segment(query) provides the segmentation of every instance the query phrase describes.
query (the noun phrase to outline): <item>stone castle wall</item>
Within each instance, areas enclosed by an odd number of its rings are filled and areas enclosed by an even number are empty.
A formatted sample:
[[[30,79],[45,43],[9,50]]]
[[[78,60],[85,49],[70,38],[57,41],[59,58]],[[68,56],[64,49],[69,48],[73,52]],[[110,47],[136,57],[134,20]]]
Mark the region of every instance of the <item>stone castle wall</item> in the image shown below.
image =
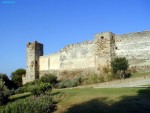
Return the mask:
[[[39,67],[40,74],[41,76],[45,74],[46,73],[51,73],[49,72],[56,73],[61,76],[60,74],[61,73],[62,73],[69,70],[69,71],[78,70],[86,70],[90,68],[95,68],[95,64],[94,49],[95,49],[94,47],[95,45],[93,41],[88,41],[86,42],[85,42],[69,45],[60,50],[58,53],[45,56],[40,56],[39,60],[40,64],[40,69]],[[58,73],[59,71],[60,73]]]
[[[38,48],[34,48],[36,52],[30,48],[33,48],[29,46],[27,46],[27,70],[26,79],[23,79],[24,83],[27,81],[31,81],[36,78],[36,77],[39,72],[39,77],[45,74],[46,73],[55,73],[60,76],[61,74],[59,73],[65,73],[61,76],[66,76],[68,72],[71,77],[71,73],[77,73],[77,75],[87,75],[93,73],[101,74],[103,67],[110,65],[111,60],[116,57],[126,57],[129,61],[130,67],[136,67],[136,69],[145,71],[146,70],[150,70],[150,31],[142,31],[144,32],[139,32],[120,35],[117,35],[110,32],[107,32],[96,34],[93,41],[88,41],[80,43],[74,44],[69,45],[60,50],[60,52],[48,55],[42,56],[41,52],[42,47],[40,46],[35,46]],[[38,68],[32,68],[31,70],[31,65],[33,61],[37,61],[38,63]],[[38,73],[33,73],[35,69],[36,72],[38,69]],[[32,57],[35,55],[37,57]]]
[[[92,41],[88,41],[88,42],[79,43],[79,44],[70,45],[66,47],[63,49],[62,50],[60,53],[60,69],[62,70],[75,69],[88,68],[96,66],[94,64],[94,43]]]
[[[137,67],[137,69],[140,69],[141,67],[141,70],[148,70],[148,69],[150,65],[150,31],[142,31],[144,32],[139,32],[127,34],[121,35],[116,35],[116,47],[117,47],[116,51],[116,55],[119,57],[126,57],[129,61],[130,67]]]
[[[57,54],[53,54],[45,56],[40,56],[39,59],[39,65],[40,63],[39,67],[39,71],[50,70],[59,70],[60,68],[60,53],[55,53]]]
[[[51,73],[49,72],[56,73],[57,73],[57,75],[62,78],[65,78],[63,74],[64,72],[71,73],[75,73],[78,75],[92,74],[96,73],[99,74],[102,72],[102,68],[107,66],[109,61],[111,61],[111,57],[115,55],[114,52],[115,45],[114,34],[111,33],[111,32],[108,32],[104,33],[96,34],[95,37],[93,41],[88,41],[80,43],[74,44],[69,45],[60,50],[60,52],[58,53],[45,56],[40,56],[39,60],[40,64],[40,76],[42,76],[46,73]],[[59,71],[59,75],[57,72]],[[70,77],[71,77],[71,75],[70,73]]]

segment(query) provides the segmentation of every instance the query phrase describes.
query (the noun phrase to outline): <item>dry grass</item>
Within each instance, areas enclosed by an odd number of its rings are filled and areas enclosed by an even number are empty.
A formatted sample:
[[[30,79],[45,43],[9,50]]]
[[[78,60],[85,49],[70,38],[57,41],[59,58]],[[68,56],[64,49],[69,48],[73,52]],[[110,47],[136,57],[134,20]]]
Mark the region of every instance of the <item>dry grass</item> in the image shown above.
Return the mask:
[[[137,72],[131,75],[133,76],[130,77],[139,77],[146,76],[150,75],[150,72]]]

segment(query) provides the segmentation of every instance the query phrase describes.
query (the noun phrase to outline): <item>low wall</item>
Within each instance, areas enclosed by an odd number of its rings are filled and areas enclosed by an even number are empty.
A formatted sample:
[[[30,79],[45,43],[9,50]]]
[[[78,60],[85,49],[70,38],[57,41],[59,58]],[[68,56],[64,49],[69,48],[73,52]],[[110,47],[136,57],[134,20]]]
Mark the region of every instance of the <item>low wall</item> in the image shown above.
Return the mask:
[[[83,69],[76,69],[70,70],[72,69],[68,70],[49,70],[41,71],[39,72],[40,76],[41,77],[45,75],[46,74],[50,74],[51,73],[57,76],[58,80],[73,79],[77,77],[84,77],[85,78],[89,76],[94,75],[95,72],[93,68],[86,68],[88,69],[85,68]]]

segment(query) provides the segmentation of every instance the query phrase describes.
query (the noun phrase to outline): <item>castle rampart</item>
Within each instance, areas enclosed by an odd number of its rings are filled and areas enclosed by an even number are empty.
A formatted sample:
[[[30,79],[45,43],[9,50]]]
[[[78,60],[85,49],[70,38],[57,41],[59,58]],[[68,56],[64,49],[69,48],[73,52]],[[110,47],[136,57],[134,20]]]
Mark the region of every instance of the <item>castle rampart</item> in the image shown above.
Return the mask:
[[[125,57],[129,60],[130,66],[135,66],[143,68],[143,66],[147,66],[150,65],[150,51],[149,53],[150,49],[150,31],[145,31],[141,32],[133,33],[122,35],[116,35],[116,47],[117,47],[116,51],[116,55],[119,57],[123,56]]]
[[[56,73],[58,77],[59,78],[64,77],[66,75],[61,75],[61,73],[66,73],[66,71],[70,71],[70,75],[71,75],[71,71],[76,70],[77,74],[78,75],[76,76],[81,75],[85,76],[92,73],[101,74],[103,68],[110,65],[111,60],[112,60],[116,57],[126,57],[129,61],[130,67],[135,67],[139,70],[146,70],[146,71],[150,70],[150,31],[145,31],[141,32],[138,32],[120,35],[113,34],[112,32],[107,32],[95,34],[94,38],[95,39],[91,41],[87,41],[80,43],[68,45],[66,46],[57,53],[52,54],[44,56],[43,55],[43,45],[37,42],[27,44],[27,72],[25,77],[23,77],[23,83],[25,83],[37,79],[42,76],[46,73],[51,73],[49,72]]]

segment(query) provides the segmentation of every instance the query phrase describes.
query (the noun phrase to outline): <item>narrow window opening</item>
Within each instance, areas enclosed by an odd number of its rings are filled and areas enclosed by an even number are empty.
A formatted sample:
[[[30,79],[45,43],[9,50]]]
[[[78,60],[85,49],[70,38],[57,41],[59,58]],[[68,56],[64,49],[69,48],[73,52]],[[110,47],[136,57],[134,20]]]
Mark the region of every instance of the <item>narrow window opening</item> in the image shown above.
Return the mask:
[[[103,35],[102,37],[101,35],[101,39],[104,39]]]

